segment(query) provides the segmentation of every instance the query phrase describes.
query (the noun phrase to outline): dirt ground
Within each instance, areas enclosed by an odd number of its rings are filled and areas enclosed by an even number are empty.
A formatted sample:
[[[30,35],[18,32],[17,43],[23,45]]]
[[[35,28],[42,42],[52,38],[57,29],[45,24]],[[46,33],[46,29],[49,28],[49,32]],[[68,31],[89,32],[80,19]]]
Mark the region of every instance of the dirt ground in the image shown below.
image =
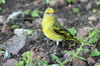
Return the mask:
[[[88,32],[88,28],[92,30],[93,30],[95,26],[97,28],[100,30],[100,4],[98,5],[95,3],[99,0],[74,0],[74,2],[69,4],[64,0],[54,0],[53,2],[49,2],[49,4],[46,4],[42,1],[44,0],[7,0],[5,4],[0,4],[0,50],[4,50],[4,52],[7,48],[9,50],[8,52],[12,55],[9,57],[4,59],[5,54],[4,53],[0,53],[0,66],[15,66],[14,63],[18,63],[19,62],[26,51],[31,51],[31,54],[32,58],[37,57],[35,58],[39,57],[39,58],[48,62],[48,64],[58,64],[56,60],[54,60],[51,56],[53,53],[57,55],[60,59],[62,61],[68,60],[68,59],[73,56],[69,54],[64,52],[65,50],[70,51],[76,52],[76,49],[80,47],[81,44],[77,44],[76,42],[72,41],[69,40],[60,42],[59,46],[56,46],[56,42],[49,39],[43,34],[41,26],[41,22],[43,17],[43,13],[47,7],[51,7],[54,8],[57,19],[66,29],[70,28],[74,28],[77,30],[77,34],[76,37],[80,37],[80,36],[84,37],[84,40],[87,36]],[[90,56],[90,52],[93,47],[87,46],[83,47],[85,48],[89,48],[90,49],[88,53],[84,54],[83,52],[80,52],[80,56],[86,58],[86,60],[81,60],[77,58],[75,58],[71,61],[65,64],[65,66],[95,66],[100,65],[100,56],[96,56],[92,57]],[[20,14],[17,15],[19,16],[13,17],[15,16],[11,17],[12,13],[15,13],[26,10],[30,10],[30,12],[31,12],[36,9],[37,9],[41,12],[39,12],[39,17],[32,17],[31,14],[24,15]],[[11,28],[12,26],[13,25],[17,25],[18,28],[24,29],[33,30],[33,33],[30,35],[22,34],[17,36],[16,35],[14,32],[15,28]],[[100,41],[98,40],[95,44],[96,44],[96,48],[100,51]],[[78,8],[79,10],[79,12],[77,13],[73,12],[73,8]],[[93,10],[94,8],[99,13],[94,13]],[[10,16],[11,20],[10,18],[7,22],[7,18]],[[91,27],[90,21],[94,26],[94,27],[92,25]],[[20,34],[20,32],[18,33]],[[74,44],[76,45],[73,45]],[[73,46],[70,46],[71,45]]]

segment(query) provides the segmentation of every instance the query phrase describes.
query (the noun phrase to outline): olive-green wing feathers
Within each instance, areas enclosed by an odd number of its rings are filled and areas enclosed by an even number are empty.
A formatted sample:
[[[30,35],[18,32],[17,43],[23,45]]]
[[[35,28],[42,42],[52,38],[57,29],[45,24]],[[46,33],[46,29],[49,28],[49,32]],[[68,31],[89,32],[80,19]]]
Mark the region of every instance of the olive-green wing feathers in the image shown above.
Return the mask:
[[[59,34],[64,36],[65,38],[65,40],[73,40],[79,43],[81,42],[78,40],[66,29],[56,20],[53,27],[55,32]]]
[[[69,39],[70,41],[70,38],[73,38],[73,35],[67,30],[56,20],[54,24],[54,31],[59,34],[63,35],[63,36],[67,38],[64,38],[68,40]]]

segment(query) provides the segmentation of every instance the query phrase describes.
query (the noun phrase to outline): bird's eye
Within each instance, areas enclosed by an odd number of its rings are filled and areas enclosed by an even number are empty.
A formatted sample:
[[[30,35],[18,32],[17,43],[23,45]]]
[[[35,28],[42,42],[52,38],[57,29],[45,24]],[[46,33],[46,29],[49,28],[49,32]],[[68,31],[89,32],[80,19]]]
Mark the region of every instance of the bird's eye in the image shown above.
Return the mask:
[[[48,13],[46,14],[53,15],[53,13],[52,13]]]

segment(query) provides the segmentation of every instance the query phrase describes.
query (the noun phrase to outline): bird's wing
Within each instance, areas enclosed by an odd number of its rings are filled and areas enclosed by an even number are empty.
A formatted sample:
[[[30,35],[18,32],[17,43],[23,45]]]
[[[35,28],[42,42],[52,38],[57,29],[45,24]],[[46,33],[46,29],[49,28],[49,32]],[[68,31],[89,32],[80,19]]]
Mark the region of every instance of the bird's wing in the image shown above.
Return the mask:
[[[56,20],[54,24],[54,31],[59,34],[64,36],[66,40],[68,38],[70,41],[70,38],[73,38],[73,35],[66,29]]]

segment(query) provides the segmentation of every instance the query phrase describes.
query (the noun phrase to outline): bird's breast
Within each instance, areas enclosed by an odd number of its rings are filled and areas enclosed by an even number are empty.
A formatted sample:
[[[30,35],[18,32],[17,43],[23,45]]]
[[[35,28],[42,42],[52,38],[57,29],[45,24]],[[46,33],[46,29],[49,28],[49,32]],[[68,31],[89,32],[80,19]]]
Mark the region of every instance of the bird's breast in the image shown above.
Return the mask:
[[[53,40],[59,40],[60,41],[64,39],[65,38],[61,35],[56,33],[53,29],[53,27],[45,27],[47,28],[43,29],[44,34],[49,38]]]

